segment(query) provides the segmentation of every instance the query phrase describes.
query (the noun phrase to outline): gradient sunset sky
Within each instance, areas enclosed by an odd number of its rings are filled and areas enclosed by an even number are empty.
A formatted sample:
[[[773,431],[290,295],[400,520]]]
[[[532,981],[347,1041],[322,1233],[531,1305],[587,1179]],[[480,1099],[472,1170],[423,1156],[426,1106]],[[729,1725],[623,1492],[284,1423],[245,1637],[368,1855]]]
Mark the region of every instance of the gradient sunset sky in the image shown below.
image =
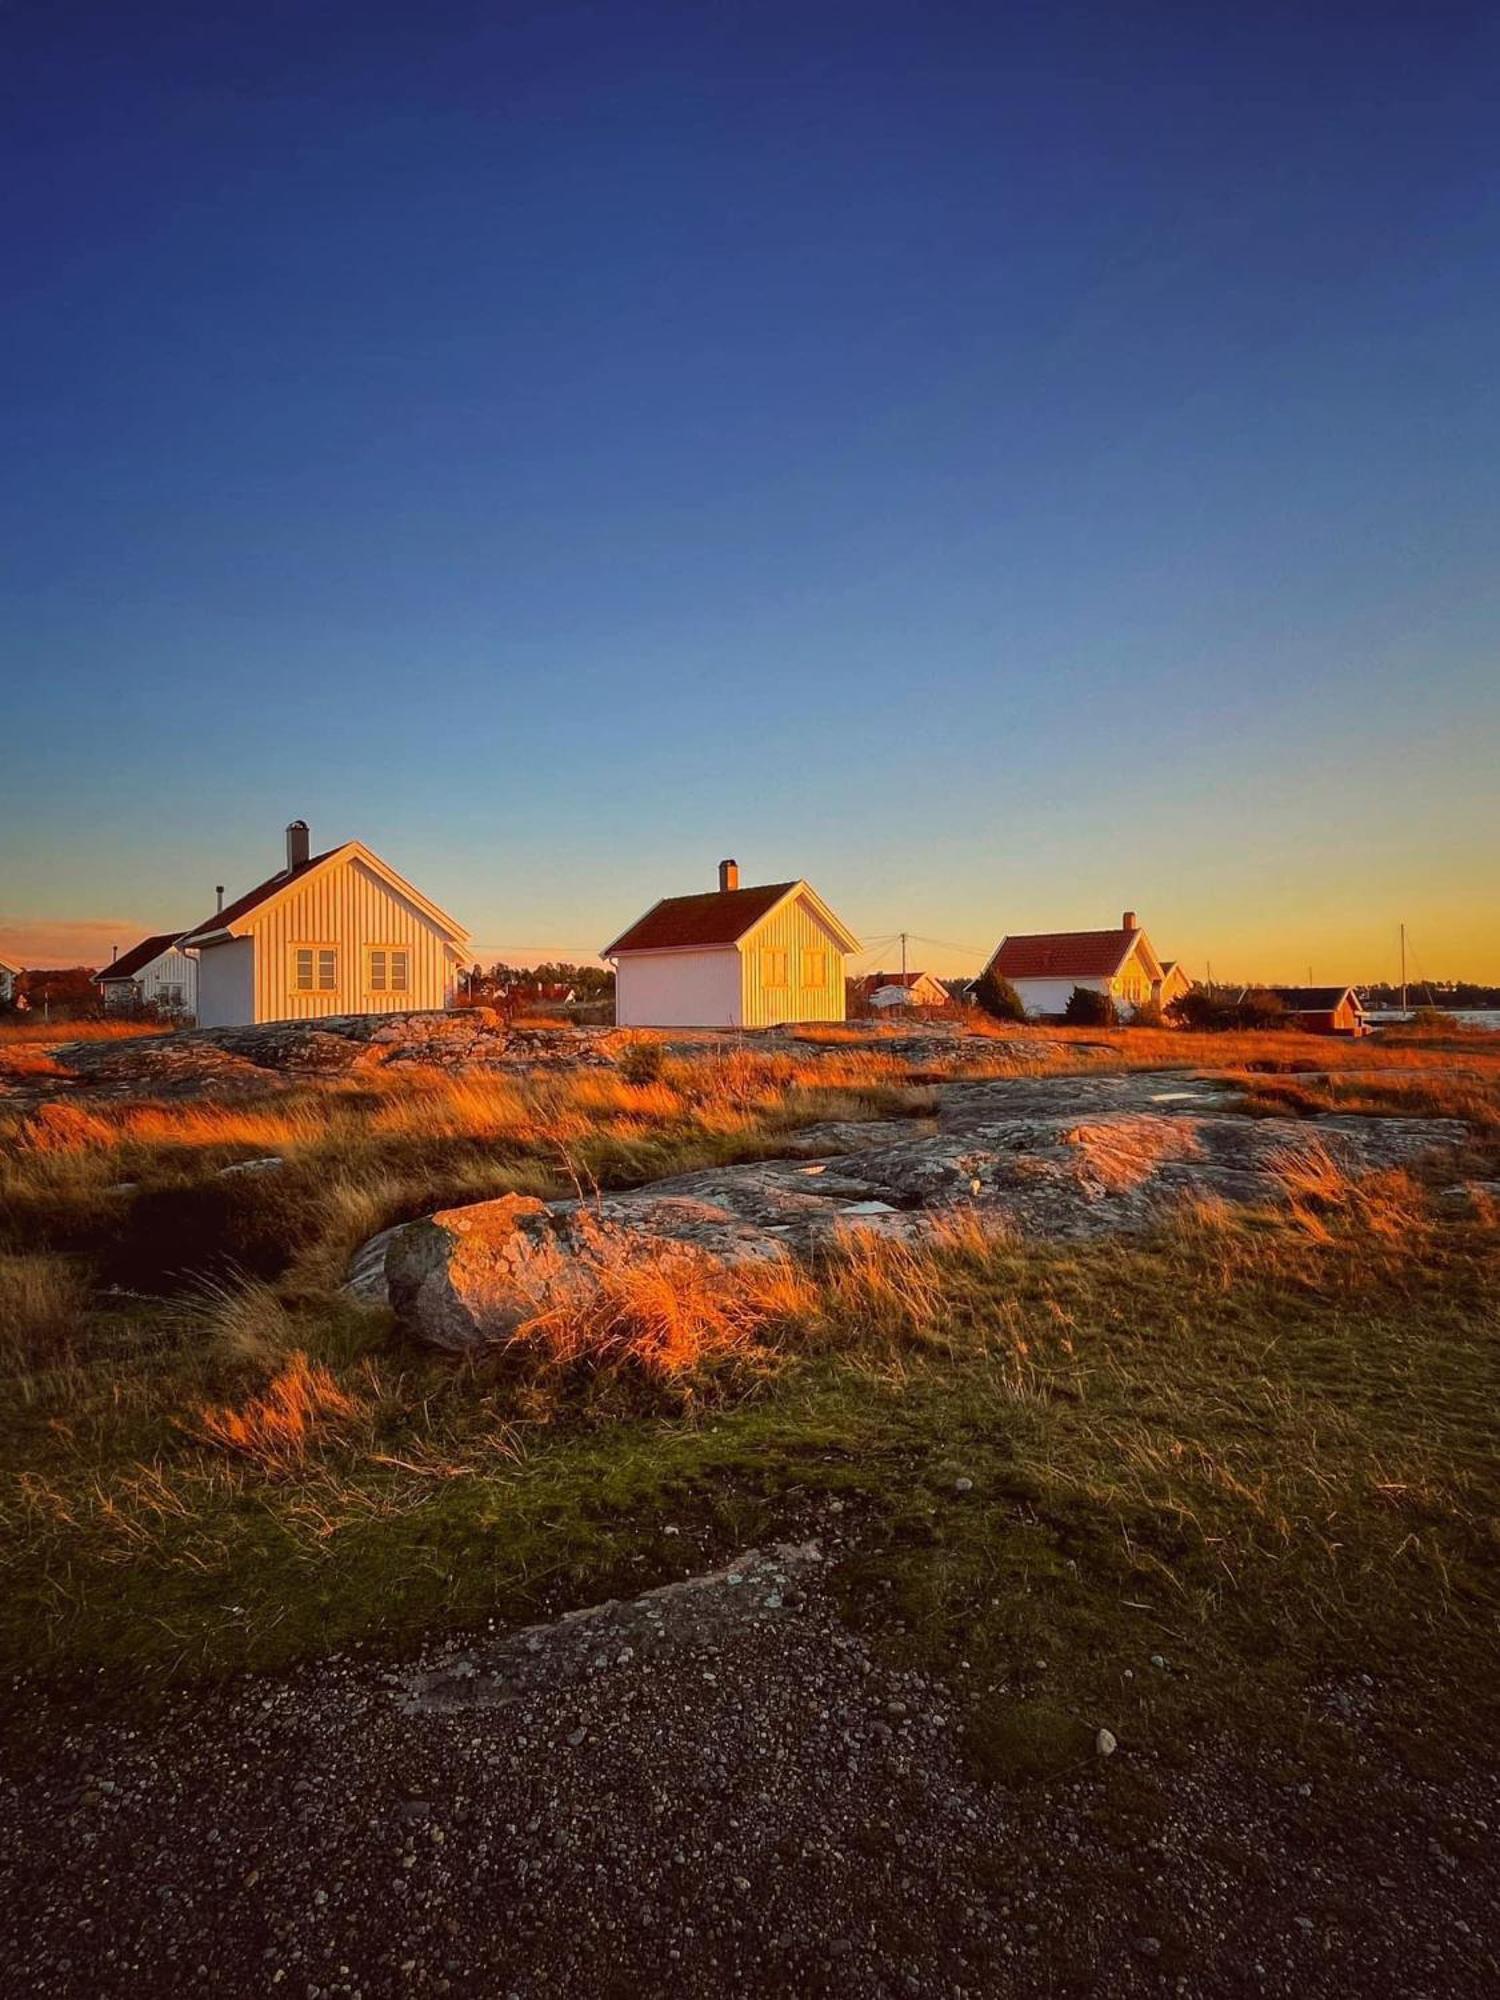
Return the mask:
[[[195,919],[279,866],[284,822],[305,815],[316,847],[359,836],[473,929],[477,956],[586,955],[659,896],[711,886],[722,854],[751,882],[805,875],[864,939],[914,932],[913,962],[968,971],[1007,930],[1103,927],[1134,906],[1162,951],[1226,978],[1390,978],[1403,918],[1425,974],[1500,979],[1500,12],[1493,7],[463,4],[13,2],[0,11],[0,427],[0,954],[32,963],[71,961]]]

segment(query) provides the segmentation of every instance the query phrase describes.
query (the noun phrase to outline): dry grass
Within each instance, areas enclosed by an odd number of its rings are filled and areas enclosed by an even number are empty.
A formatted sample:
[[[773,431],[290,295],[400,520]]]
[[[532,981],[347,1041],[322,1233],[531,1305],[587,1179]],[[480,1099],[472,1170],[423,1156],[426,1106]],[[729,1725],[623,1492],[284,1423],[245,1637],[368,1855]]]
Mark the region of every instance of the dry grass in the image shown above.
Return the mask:
[[[1347,1667],[1400,1677],[1403,1658],[1444,1679],[1428,1710],[1475,1720],[1496,1613],[1497,1226],[1492,1207],[1453,1216],[1415,1175],[1348,1180],[1312,1133],[1282,1163],[1290,1210],[1187,1210],[1146,1242],[1029,1247],[962,1215],[925,1239],[853,1233],[811,1267],[769,1262],[726,1273],[682,1253],[620,1257],[592,1295],[551,1300],[503,1356],[469,1364],[417,1353],[335,1291],[354,1244],[405,1213],[508,1191],[567,1193],[765,1152],[810,1118],[918,1108],[927,1101],[879,1043],[669,1056],[638,1082],[609,1072],[479,1080],[399,1068],[232,1105],[54,1104],[43,1142],[1,1148],[0,1321],[29,1331],[4,1347],[1,1651],[5,1664],[176,1674],[535,1611],[550,1592],[574,1602],[647,1581],[678,1545],[659,1543],[661,1522],[699,1521],[717,1547],[775,1532],[787,1498],[823,1488],[859,1509],[862,1576],[883,1640],[1005,1680],[1046,1655],[1065,1699],[1093,1714],[1119,1698],[1121,1664],[1160,1647],[1193,1665],[1156,1703],[1202,1699],[1246,1712],[1248,1661],[1290,1715],[1305,1677]],[[1495,1171],[1500,1046],[1428,1064],[1430,1050],[1308,1044],[1316,1054],[1360,1057],[1332,1073],[1243,1072],[1265,1109],[1406,1108],[1469,1118],[1476,1171]],[[168,1248],[224,1251],[213,1290],[193,1283],[170,1302],[87,1294],[89,1277],[151,1229]],[[1251,1039],[1129,1034],[1126,1048],[1165,1041],[1178,1065],[1246,1059]],[[225,1157],[273,1152],[283,1169],[220,1180]],[[1100,1170],[1129,1176],[1141,1162],[1115,1145]],[[1284,1059],[1304,1038],[1272,1037]]]
[[[62,1077],[68,1074],[65,1066],[43,1048],[25,1044],[10,1046],[0,1045],[0,1079],[16,1081],[46,1077]]]
[[[0,1365],[18,1372],[55,1362],[69,1352],[84,1330],[90,1296],[84,1273],[69,1259],[43,1253],[0,1255]]]
[[[243,1456],[264,1470],[280,1473],[300,1463],[312,1448],[341,1425],[364,1414],[364,1403],[340,1384],[326,1365],[310,1362],[305,1352],[293,1352],[260,1395],[250,1397],[238,1406],[202,1405],[197,1414],[197,1435],[208,1443]]]
[[[551,1367],[638,1371],[649,1379],[679,1381],[707,1373],[730,1361],[746,1364],[769,1361],[769,1338],[789,1331],[815,1308],[816,1292],[808,1276],[788,1260],[756,1261],[727,1270],[715,1259],[682,1247],[624,1245],[604,1242],[592,1263],[586,1288],[563,1290],[517,1329],[513,1346],[537,1351]]]
[[[64,1020],[44,1021],[34,1014],[29,1013],[0,1022],[0,1050],[16,1044],[53,1044],[83,1041],[120,1040],[165,1033],[162,1025],[138,1021],[112,1020]]]

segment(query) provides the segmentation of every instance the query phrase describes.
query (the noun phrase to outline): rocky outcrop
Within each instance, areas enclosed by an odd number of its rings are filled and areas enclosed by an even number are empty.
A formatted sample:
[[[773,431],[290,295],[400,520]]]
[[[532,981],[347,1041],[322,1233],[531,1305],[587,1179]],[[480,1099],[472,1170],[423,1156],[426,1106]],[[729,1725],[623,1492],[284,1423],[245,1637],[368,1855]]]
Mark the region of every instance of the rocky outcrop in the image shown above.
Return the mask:
[[[1142,1229],[1185,1200],[1210,1198],[1233,1203],[1285,1200],[1310,1159],[1355,1177],[1462,1141],[1464,1128],[1452,1122],[1389,1118],[1251,1119],[1236,1115],[1230,1087],[1166,1076],[1115,1075],[945,1085],[932,1123],[822,1128],[826,1154],[755,1162],[684,1175],[635,1190],[552,1204],[514,1197],[451,1209],[385,1234],[386,1292],[402,1323],[420,1339],[452,1350],[503,1341],[522,1323],[561,1301],[584,1296],[620,1263],[678,1250],[725,1264],[814,1254],[853,1229],[913,1238],[962,1213],[1042,1238],[1075,1239]],[[378,1267],[364,1254],[362,1295],[378,1293]]]
[[[494,1009],[475,1008],[449,1011],[339,1016],[229,1028],[180,1030],[169,1034],[36,1046],[31,1071],[17,1078],[12,1093],[39,1098],[76,1091],[106,1097],[246,1097],[281,1089],[287,1081],[327,1079],[387,1065],[415,1064],[455,1071],[501,1067],[520,1070],[598,1068],[613,1064],[624,1041],[613,1030],[587,1026],[552,1029],[508,1026]],[[35,1052],[46,1054],[48,1068],[36,1069]]]
[[[0,1096],[24,1105],[62,1096],[242,1099],[275,1092],[287,1084],[326,1081],[384,1066],[419,1065],[457,1073],[471,1070],[546,1071],[598,1070],[615,1066],[640,1035],[581,1022],[559,1027],[509,1025],[496,1009],[482,1008],[339,1016],[56,1044],[17,1043],[0,1050]],[[881,1022],[846,1031],[834,1041],[788,1029],[737,1033],[686,1030],[649,1037],[667,1054],[707,1058],[749,1048],[758,1056],[790,1058],[800,1067],[847,1063],[851,1054],[879,1056],[884,1076],[904,1072],[910,1082],[951,1080],[984,1068],[1044,1069],[1067,1058],[1114,1054],[1105,1045],[1063,1044],[1023,1029],[1008,1037],[972,1032],[964,1022],[930,1022],[897,1029]]]

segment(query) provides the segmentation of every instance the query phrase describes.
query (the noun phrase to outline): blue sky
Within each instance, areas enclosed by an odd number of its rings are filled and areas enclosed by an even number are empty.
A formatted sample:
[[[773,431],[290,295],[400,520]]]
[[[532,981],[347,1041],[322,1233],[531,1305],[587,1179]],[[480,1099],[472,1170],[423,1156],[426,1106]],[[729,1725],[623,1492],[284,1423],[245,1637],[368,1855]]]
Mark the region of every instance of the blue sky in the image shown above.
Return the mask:
[[[21,0],[0,14],[0,427],[8,476],[0,490],[0,951],[66,957],[194,917],[276,866],[285,819],[307,816],[318,843],[358,835],[469,924],[484,955],[595,948],[658,895],[707,885],[728,852],[752,881],[804,874],[871,941],[900,929],[981,951],[1006,930],[1103,925],[1134,905],[1162,949],[1227,974],[1381,976],[1404,917],[1429,973],[1500,977],[1495,766],[1500,745],[1500,146],[1494,9],[670,5],[70,5]],[[969,950],[926,950],[938,971],[963,970]]]

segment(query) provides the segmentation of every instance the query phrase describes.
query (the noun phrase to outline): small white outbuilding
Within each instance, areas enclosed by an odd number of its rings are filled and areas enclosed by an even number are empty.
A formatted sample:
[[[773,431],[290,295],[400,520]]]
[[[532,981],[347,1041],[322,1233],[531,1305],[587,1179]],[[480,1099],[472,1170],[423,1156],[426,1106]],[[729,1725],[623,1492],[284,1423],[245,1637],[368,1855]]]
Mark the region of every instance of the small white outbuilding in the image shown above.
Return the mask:
[[[758,1027],[789,1023],[842,1021],[845,1016],[845,970],[847,955],[859,950],[859,941],[804,880],[741,888],[735,861],[720,863],[718,891],[662,899],[601,952],[616,968],[616,1024],[634,1027]]]

